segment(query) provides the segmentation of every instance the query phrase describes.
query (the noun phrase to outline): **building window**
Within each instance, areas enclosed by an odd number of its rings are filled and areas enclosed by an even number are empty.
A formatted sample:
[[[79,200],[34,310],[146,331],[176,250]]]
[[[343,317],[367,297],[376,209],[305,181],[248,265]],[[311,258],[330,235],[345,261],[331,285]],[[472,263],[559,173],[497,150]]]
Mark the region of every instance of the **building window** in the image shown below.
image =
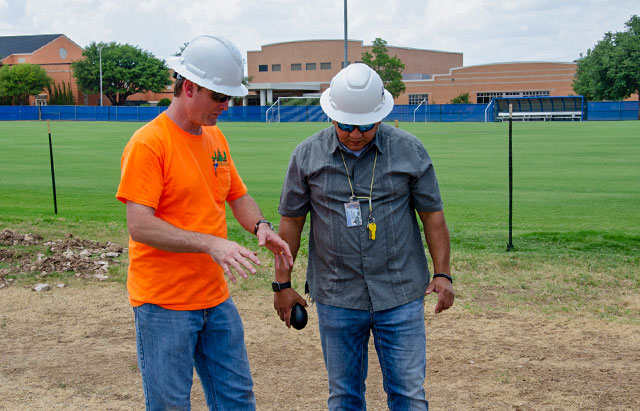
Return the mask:
[[[543,96],[550,96],[549,91],[525,91],[521,93],[523,97]]]
[[[301,71],[302,69],[302,64],[300,63],[292,63],[291,66],[291,71]]]
[[[424,104],[428,104],[428,94],[409,94],[409,105],[418,105],[424,101]]]
[[[259,65],[259,72],[267,72],[268,70],[268,65]]]
[[[323,70],[330,70],[331,68],[331,62],[323,62],[321,63],[320,64],[320,69]]]
[[[306,63],[306,70],[316,70],[316,63]]]
[[[514,98],[521,97],[542,97],[550,95],[549,91],[501,91],[497,92],[477,92],[477,104],[488,104],[492,98],[501,98],[510,97]]]
[[[25,63],[25,58],[23,57],[19,57],[18,59],[18,63]]]
[[[281,65],[279,64],[272,64],[272,68],[271,66],[272,72],[277,72],[281,71]]]

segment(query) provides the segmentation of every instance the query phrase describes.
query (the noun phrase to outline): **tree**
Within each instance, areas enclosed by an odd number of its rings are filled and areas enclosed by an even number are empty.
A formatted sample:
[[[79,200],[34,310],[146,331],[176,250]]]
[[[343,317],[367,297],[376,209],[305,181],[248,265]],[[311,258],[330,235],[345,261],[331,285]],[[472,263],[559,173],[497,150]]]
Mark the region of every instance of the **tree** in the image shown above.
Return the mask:
[[[72,63],[72,67],[79,86],[86,93],[96,94],[100,92],[100,76],[99,49],[102,49],[102,87],[104,95],[109,99],[112,105],[123,105],[130,95],[148,91],[159,92],[164,91],[171,82],[168,69],[164,61],[156,58],[149,52],[127,44],[109,43],[97,43],[93,42],[83,50],[83,59]]]
[[[470,97],[468,92],[467,92],[459,95],[453,99],[451,100],[451,104],[470,104]]]
[[[0,94],[5,102],[9,102],[16,105],[28,104],[30,96],[39,94],[50,84],[52,80],[44,69],[38,65],[24,63],[12,66],[5,65],[0,68]]]
[[[402,81],[402,72],[405,66],[397,56],[389,57],[386,46],[387,42],[380,38],[375,38],[371,51],[372,53],[366,52],[362,54],[362,59],[363,63],[369,66],[379,74],[385,86],[395,99],[407,89]]]
[[[49,105],[74,105],[75,101],[72,92],[70,83],[63,82],[61,88],[58,83],[53,83],[53,86],[49,85],[48,84],[47,88],[49,95]]]
[[[640,102],[640,45],[640,17],[634,15],[625,23],[627,31],[613,33],[607,32],[602,39],[592,49],[588,49],[586,55],[581,54],[577,62],[576,73],[572,85],[575,92],[584,96],[589,100],[614,100],[625,99],[638,92]],[[640,109],[637,117],[640,119]]]

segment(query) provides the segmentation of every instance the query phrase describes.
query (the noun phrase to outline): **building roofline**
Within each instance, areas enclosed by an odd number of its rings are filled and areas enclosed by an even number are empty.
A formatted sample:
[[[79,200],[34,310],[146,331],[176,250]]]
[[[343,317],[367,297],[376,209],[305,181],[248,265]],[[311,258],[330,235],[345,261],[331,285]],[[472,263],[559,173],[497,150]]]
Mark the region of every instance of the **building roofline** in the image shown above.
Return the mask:
[[[82,50],[84,50],[84,48],[80,46],[72,40],[67,36],[63,34],[57,35],[59,36],[55,38],[51,41],[45,44],[39,48],[28,54],[33,54],[43,48],[54,42],[62,37],[66,38],[69,41],[78,47]]]
[[[47,34],[27,35],[5,36],[0,36],[5,38],[14,37],[18,37],[22,38],[27,37],[53,36],[52,40],[29,52],[20,52],[12,53],[6,56],[1,57],[0,61],[5,59],[10,56],[25,55],[31,55],[35,53],[55,41],[63,37],[73,44],[79,48],[83,50],[83,47],[80,46],[64,34],[60,33],[55,33],[51,34]]]
[[[504,62],[488,63],[475,65],[456,67],[450,69],[448,74],[442,73],[433,75],[432,78],[433,79],[438,76],[450,76],[454,74],[453,72],[458,70],[476,67],[481,67],[501,65],[529,64],[557,64],[574,65],[577,63],[569,62],[564,62],[542,61],[518,61],[514,62]]]
[[[278,42],[265,44],[261,45],[261,50],[250,50],[247,52],[258,52],[262,50],[262,47],[295,43],[306,43],[313,42],[332,41],[336,41],[343,42],[345,39],[310,39],[306,40],[297,40]],[[458,54],[463,55],[463,52],[446,51],[442,50],[426,49],[411,47],[398,46],[387,44],[386,47],[390,48],[410,50],[425,51],[437,52],[441,53]],[[363,40],[352,39],[348,39],[348,42],[356,42],[360,43],[361,47],[372,47],[374,44],[369,44],[365,45]]]
[[[573,62],[565,62],[543,61],[519,61],[517,62],[506,62],[488,63],[475,65],[456,67],[449,69],[449,73],[441,73],[432,75],[432,77],[428,79],[402,80],[404,84],[405,83],[430,82],[435,82],[436,78],[442,77],[453,76],[455,71],[462,69],[477,67],[493,66],[497,65],[518,64],[533,64],[537,63],[546,64],[556,64],[573,65],[577,64]]]
[[[456,70],[464,68],[480,67],[485,66],[503,65],[512,64],[561,64],[574,65],[577,63],[573,62],[549,61],[510,61],[508,62],[503,62],[487,63],[465,66],[452,68],[449,70]]]

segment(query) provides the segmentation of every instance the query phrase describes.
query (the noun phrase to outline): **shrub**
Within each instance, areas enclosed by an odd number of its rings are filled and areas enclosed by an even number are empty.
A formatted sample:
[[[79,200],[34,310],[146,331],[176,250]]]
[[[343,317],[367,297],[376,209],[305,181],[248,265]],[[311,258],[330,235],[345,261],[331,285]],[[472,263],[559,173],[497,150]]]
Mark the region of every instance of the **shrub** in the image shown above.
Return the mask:
[[[463,93],[451,100],[451,104],[469,104],[470,102],[469,93]]]

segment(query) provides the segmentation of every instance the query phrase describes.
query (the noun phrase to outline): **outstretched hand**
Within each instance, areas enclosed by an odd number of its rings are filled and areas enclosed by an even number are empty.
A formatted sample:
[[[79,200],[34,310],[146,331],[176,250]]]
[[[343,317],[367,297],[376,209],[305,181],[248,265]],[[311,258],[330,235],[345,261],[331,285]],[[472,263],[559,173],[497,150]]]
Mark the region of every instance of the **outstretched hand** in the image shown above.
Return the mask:
[[[258,241],[258,246],[265,247],[273,253],[275,257],[275,267],[277,271],[280,268],[288,270],[293,267],[293,258],[289,246],[279,235],[269,228],[264,225],[263,224],[257,233]]]
[[[438,300],[435,307],[435,315],[451,307],[454,301],[455,293],[451,282],[445,278],[441,277],[436,278],[432,279],[426,290],[425,295],[431,294],[432,292],[436,292],[438,295]]]
[[[256,253],[232,241],[218,237],[213,237],[215,238],[210,255],[216,263],[220,265],[231,282],[236,283],[236,278],[231,270],[232,267],[241,277],[248,279],[247,271],[254,275],[256,272],[254,265],[260,265],[261,263]]]

